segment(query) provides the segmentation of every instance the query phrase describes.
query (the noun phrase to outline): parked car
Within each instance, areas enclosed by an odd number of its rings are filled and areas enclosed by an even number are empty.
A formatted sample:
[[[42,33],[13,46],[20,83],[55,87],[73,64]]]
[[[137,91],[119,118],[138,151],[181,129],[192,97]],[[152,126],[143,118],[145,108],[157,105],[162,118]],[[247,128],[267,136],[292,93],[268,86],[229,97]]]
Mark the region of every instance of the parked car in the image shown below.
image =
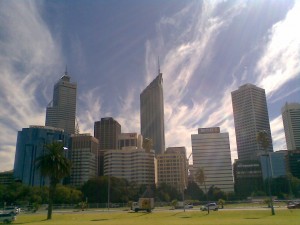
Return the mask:
[[[0,222],[6,223],[10,223],[15,220],[16,220],[16,215],[13,213],[0,213]]]
[[[12,213],[17,214],[20,212],[20,208],[15,206],[10,206],[5,208],[4,207],[3,213],[12,214]]]
[[[287,208],[290,209],[300,209],[300,203],[291,203],[287,205]]]
[[[193,208],[193,205],[191,204],[186,204],[185,207],[185,209],[189,209]]]
[[[209,203],[205,205],[201,206],[200,210],[205,211],[209,210],[208,209],[208,206],[210,210],[212,210],[217,211],[218,209],[218,205],[216,203],[212,202],[213,203]]]

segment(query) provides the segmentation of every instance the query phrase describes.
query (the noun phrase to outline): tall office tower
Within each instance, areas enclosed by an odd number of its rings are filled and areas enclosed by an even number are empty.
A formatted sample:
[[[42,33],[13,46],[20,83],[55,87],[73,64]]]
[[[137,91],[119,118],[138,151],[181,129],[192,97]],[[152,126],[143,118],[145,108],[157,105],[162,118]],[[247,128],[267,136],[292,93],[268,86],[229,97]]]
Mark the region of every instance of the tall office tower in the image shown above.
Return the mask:
[[[261,147],[257,141],[257,132],[264,130],[268,133],[268,138],[270,142],[269,148],[267,149],[269,152],[273,152],[273,147],[269,119],[266,98],[265,90],[256,86],[252,84],[246,84],[231,93],[232,99],[233,112],[235,128],[237,148],[238,156],[239,160],[257,159],[257,154],[264,150]]]
[[[156,155],[161,154],[165,151],[165,144],[164,121],[164,112],[163,89],[163,82],[162,73],[159,72],[159,75],[144,89],[140,95],[140,113],[141,129],[141,133],[144,138],[148,138],[152,139],[153,143],[153,147]]]
[[[71,156],[72,166],[70,180],[70,184],[77,187],[82,185],[90,179],[96,177],[97,173],[96,164],[96,155],[98,148],[99,140],[89,134],[81,134],[77,135],[71,135]]]
[[[159,186],[163,183],[169,184],[181,192],[187,187],[188,181],[188,164],[186,155],[186,151],[185,147],[168,147],[164,153],[164,154],[157,155],[157,167],[158,177],[157,182],[158,180],[158,187]]]
[[[35,162],[36,158],[43,155],[46,150],[45,145],[53,142],[58,141],[62,142],[64,146],[70,149],[69,142],[69,134],[63,131],[63,129],[51,127],[43,126],[31,126],[28,128],[24,128],[20,131],[18,133],[16,148],[15,160],[14,167],[14,175],[15,179],[20,181],[24,184],[31,186],[41,186],[48,185],[49,183],[48,179],[42,176],[39,170],[36,166]],[[69,151],[65,151],[65,156],[69,158]]]
[[[300,104],[298,103],[286,103],[284,107],[282,107],[282,117],[284,128],[286,140],[287,148],[289,150],[300,150]]]
[[[213,127],[209,128],[198,128],[198,134],[191,134],[193,161],[194,173],[196,173],[199,168],[202,168],[206,177],[206,183],[207,189],[213,185],[219,188],[225,192],[230,192],[234,191],[232,168],[230,146],[228,133],[220,133],[220,127]],[[203,185],[198,184],[201,189],[205,190]]]
[[[98,176],[103,176],[104,174],[103,168],[104,158],[104,152],[108,149],[117,149],[118,147],[118,137],[121,133],[121,125],[115,120],[111,117],[106,117],[108,118],[101,118],[101,120],[94,123],[94,137],[96,137],[99,141],[99,146],[97,154],[97,171]]]
[[[106,150],[104,153],[104,175],[112,176],[114,177],[123,178],[131,182],[135,183],[139,185],[151,185],[155,184],[155,155],[153,150],[148,152],[144,149],[139,149],[133,146],[134,147],[127,147],[121,150],[117,149],[113,150]]]
[[[70,134],[75,134],[76,105],[76,101],[77,83],[70,83],[70,77],[66,71],[65,73],[55,85],[53,93],[53,98],[47,107],[46,112],[46,126],[50,126],[58,128],[64,129],[64,131]]]

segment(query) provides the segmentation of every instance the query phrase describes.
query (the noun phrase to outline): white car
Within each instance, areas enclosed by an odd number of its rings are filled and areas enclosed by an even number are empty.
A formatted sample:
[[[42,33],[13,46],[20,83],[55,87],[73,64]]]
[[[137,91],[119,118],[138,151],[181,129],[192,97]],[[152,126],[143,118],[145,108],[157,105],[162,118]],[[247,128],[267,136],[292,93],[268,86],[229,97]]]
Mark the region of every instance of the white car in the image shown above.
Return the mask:
[[[0,213],[0,222],[7,223],[11,223],[11,222],[16,220],[16,217],[14,213]]]
[[[201,206],[200,210],[204,211],[208,211],[208,206],[210,211],[211,210],[217,211],[218,209],[218,205],[215,203],[209,203],[203,206]]]

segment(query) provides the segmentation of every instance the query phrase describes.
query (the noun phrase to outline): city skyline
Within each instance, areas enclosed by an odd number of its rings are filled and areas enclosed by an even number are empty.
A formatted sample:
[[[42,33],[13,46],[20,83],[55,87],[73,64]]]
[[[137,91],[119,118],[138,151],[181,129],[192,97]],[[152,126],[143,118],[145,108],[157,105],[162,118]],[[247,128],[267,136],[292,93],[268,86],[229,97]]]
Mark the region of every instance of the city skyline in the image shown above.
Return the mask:
[[[77,83],[77,116],[81,133],[93,133],[93,123],[103,117],[113,117],[121,124],[124,132],[140,132],[139,94],[157,75],[157,57],[160,57],[160,67],[164,77],[165,130],[166,146],[186,146],[188,156],[191,151],[190,135],[196,132],[199,127],[221,126],[221,132],[229,132],[232,159],[237,157],[230,93],[245,83],[251,83],[266,90],[274,150],[286,149],[281,110],[286,102],[299,102],[300,91],[299,84],[300,33],[298,27],[300,16],[300,3],[296,1],[215,1],[211,2],[191,1],[151,1],[143,2],[131,0],[125,2],[105,1],[96,1],[86,4],[80,1],[36,1],[24,2],[12,1],[0,1],[0,69],[0,171],[13,169],[17,132],[30,125],[44,125],[46,108],[52,97],[53,86],[62,75],[67,64],[71,80]]]

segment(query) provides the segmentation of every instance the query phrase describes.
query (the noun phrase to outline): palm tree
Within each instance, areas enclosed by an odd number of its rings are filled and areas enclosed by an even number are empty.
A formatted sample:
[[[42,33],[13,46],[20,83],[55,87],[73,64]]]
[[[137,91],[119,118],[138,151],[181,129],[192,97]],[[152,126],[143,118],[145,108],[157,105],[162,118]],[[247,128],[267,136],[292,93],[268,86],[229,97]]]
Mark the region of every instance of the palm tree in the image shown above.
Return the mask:
[[[49,191],[49,200],[48,209],[47,220],[50,220],[52,218],[52,214],[53,202],[55,194],[57,184],[64,178],[70,175],[71,167],[71,162],[64,155],[64,148],[62,143],[58,142],[54,142],[45,146],[47,151],[46,154],[45,154],[41,156],[36,159],[36,164],[37,168],[39,168],[42,176],[47,177],[48,177],[50,182]]]
[[[205,191],[207,198],[207,202],[208,200],[208,195],[206,185],[206,178],[205,173],[203,168],[198,168],[195,174],[195,178],[196,182],[197,182],[201,185],[204,185]],[[209,203],[208,205],[208,215],[209,213]]]
[[[267,156],[269,160],[269,165],[270,163],[270,156],[268,154],[268,149],[270,142],[268,138],[268,132],[264,130],[262,130],[258,132],[256,138],[259,145],[264,149],[265,153]],[[271,183],[269,175],[269,166],[267,162],[267,171],[268,189],[269,189],[268,191],[269,193],[270,203],[272,215],[275,215],[275,213],[272,199],[271,192],[271,188],[270,183]]]

